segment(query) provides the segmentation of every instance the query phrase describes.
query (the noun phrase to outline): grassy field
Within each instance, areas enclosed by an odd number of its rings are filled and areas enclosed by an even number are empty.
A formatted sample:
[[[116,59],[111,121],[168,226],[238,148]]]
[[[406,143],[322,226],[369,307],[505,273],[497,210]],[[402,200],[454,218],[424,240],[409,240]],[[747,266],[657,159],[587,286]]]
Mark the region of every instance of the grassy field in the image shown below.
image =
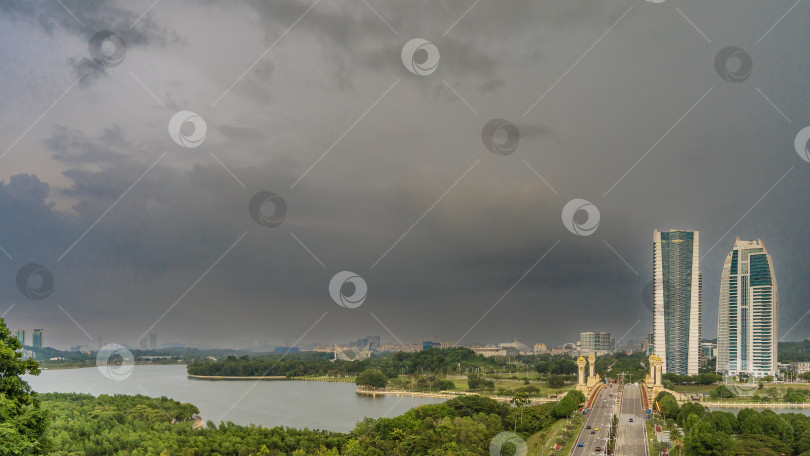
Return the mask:
[[[530,385],[525,385],[522,380],[493,379],[495,386],[494,394],[501,388],[513,390],[516,390],[525,386],[532,386],[536,387],[541,391],[534,397],[546,397],[550,394],[559,394],[563,395],[569,391],[575,389],[576,384],[567,384],[559,388],[548,388],[545,381],[530,381]],[[466,392],[469,388],[466,379],[447,378],[455,383],[455,388],[451,391]]]
[[[766,402],[774,401],[778,402],[788,388],[800,390],[810,390],[810,384],[804,383],[768,383],[763,385],[763,388],[755,390],[752,394],[757,394]],[[712,393],[720,384],[713,385],[676,385],[673,389],[677,392],[690,394]],[[715,402],[727,402],[731,403],[740,402],[751,402],[751,396],[740,396],[733,398],[728,398],[706,399]],[[775,392],[776,399],[773,398]]]
[[[682,393],[689,394],[709,393],[717,388],[718,385],[677,385],[673,387],[674,391]]]

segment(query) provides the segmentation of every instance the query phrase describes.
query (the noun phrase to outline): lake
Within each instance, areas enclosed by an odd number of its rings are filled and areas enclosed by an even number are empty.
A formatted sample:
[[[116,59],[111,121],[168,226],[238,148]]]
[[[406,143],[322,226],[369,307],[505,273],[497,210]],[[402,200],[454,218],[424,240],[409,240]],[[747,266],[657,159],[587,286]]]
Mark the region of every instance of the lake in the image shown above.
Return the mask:
[[[229,421],[242,425],[255,424],[268,427],[281,426],[347,432],[365,417],[393,417],[421,404],[438,403],[441,399],[385,396],[372,397],[356,394],[354,383],[340,383],[293,381],[221,381],[188,379],[185,365],[136,365],[129,379],[118,381],[108,379],[96,368],[45,370],[38,376],[27,375],[23,377],[36,392],[75,392],[95,395],[108,394],[146,395],[154,397],[166,396],[179,401],[191,403],[197,406],[203,419],[216,422]]]

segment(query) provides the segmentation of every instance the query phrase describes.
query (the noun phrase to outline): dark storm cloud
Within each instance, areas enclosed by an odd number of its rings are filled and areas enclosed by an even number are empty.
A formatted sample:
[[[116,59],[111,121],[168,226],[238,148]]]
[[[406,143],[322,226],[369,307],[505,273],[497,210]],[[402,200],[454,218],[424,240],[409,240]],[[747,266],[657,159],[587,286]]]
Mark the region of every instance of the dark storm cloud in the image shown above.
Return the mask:
[[[66,4],[88,27],[120,32],[140,54],[126,71],[107,71],[105,82],[64,98],[65,112],[55,108],[3,162],[6,180],[0,188],[0,243],[15,259],[0,258],[0,303],[18,302],[9,317],[24,326],[53,328],[54,340],[80,342],[85,336],[55,306],[58,302],[91,333],[132,343],[196,282],[200,282],[156,327],[163,340],[230,342],[239,336],[293,341],[326,310],[330,312],[307,340],[332,343],[375,333],[393,339],[368,313],[373,311],[401,340],[457,339],[496,303],[500,302],[462,341],[489,343],[516,337],[526,343],[575,341],[582,330],[609,330],[619,337],[640,321],[628,338],[641,338],[650,330],[652,318],[640,295],[651,274],[653,229],[700,229],[704,279],[704,335],[714,336],[720,267],[735,237],[761,237],[775,259],[783,327],[806,312],[808,237],[808,166],[792,149],[797,125],[808,123],[810,99],[806,86],[806,11],[798,6],[758,47],[754,44],[790,5],[687,3],[679,6],[713,39],[708,44],[670,4],[637,3],[617,27],[594,44],[631,6],[624,2],[560,1],[546,2],[481,2],[442,37],[472,2],[371,2],[398,34],[394,34],[363,2],[320,2],[271,51],[266,50],[313,4],[308,1],[188,4],[160,3],[131,30],[122,32],[142,13],[123,3]],[[56,3],[4,7],[4,19],[34,21],[51,34],[63,29],[82,38],[89,34]],[[46,302],[26,302],[12,283],[18,267],[33,260],[50,268],[56,277],[56,289]],[[714,72],[713,57],[729,41],[749,49],[756,65],[749,83],[727,84]],[[401,65],[401,44],[413,37],[429,38],[442,52],[438,71],[430,77],[411,76]],[[165,127],[174,111],[193,109],[208,122],[208,137],[199,149],[182,149],[171,141]],[[358,273],[369,283],[369,296],[363,306],[350,312],[331,302],[326,285],[342,269]],[[601,210],[600,228],[589,237],[572,235],[562,224],[561,208],[573,198],[587,198]],[[512,156],[494,156],[481,142],[481,127],[495,117],[509,119],[520,131],[520,144]],[[248,201],[259,191],[272,191],[286,200],[287,216],[278,228],[259,227],[248,213]],[[793,120],[788,124],[755,89],[762,91]],[[708,88],[715,87],[679,124],[673,125]],[[170,153],[127,193],[164,150]],[[158,97],[157,101],[127,73],[131,70]],[[520,115],[552,86],[552,91],[525,116]],[[236,80],[220,105],[205,109]],[[810,325],[807,320],[790,337],[803,337]],[[234,248],[201,280],[202,276],[232,244]],[[236,79],[264,52],[268,52],[240,81]],[[479,114],[466,108],[449,83]],[[316,160],[310,174],[290,188]],[[769,193],[769,189],[793,166],[793,170]],[[390,93],[367,111],[389,86]],[[42,99],[43,110],[58,96]],[[12,120],[12,107],[0,111]]]
[[[178,40],[171,29],[157,25],[148,14],[138,20],[141,14],[111,2],[101,0],[85,1],[72,1],[66,0],[61,2],[65,7],[58,2],[42,2],[38,1],[24,2],[8,1],[0,2],[0,13],[6,18],[17,21],[28,21],[36,24],[49,34],[62,30],[89,39],[93,33],[103,30],[110,30],[122,36],[130,47],[151,44],[165,44]]]
[[[89,138],[81,131],[60,126],[56,128],[46,143],[54,153],[53,158],[60,161],[73,164],[93,163],[97,164],[108,163],[119,163],[127,159],[125,154],[120,151],[132,145],[123,138],[120,126],[114,125],[105,129],[99,138]]]
[[[121,36],[129,48],[152,46],[164,46],[168,44],[183,42],[172,28],[159,26],[148,13],[141,18],[141,12],[134,11],[124,6],[101,0],[87,1],[44,2],[36,1],[27,2],[8,1],[0,2],[0,15],[8,20],[32,23],[37,25],[50,35],[64,33],[89,41],[95,32],[110,31]],[[79,85],[84,88],[89,87],[107,74],[106,68],[87,56],[70,56],[64,59],[76,78],[81,78]]]

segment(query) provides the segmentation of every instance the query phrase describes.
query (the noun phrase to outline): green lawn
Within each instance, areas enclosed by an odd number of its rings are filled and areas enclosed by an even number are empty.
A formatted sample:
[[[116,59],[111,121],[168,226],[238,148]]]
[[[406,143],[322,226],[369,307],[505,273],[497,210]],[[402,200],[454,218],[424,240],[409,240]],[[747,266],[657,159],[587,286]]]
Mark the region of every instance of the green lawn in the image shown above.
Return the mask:
[[[766,383],[762,389],[758,389],[753,393],[758,395],[762,398],[761,402],[780,402],[783,394],[789,388],[805,390],[810,389],[810,384],[788,384]],[[713,385],[677,385],[672,389],[677,392],[689,394],[710,393],[722,384],[715,384]],[[740,396],[733,398],[706,398],[707,401],[716,402],[727,402],[731,403],[742,402],[752,402],[751,396]],[[771,397],[772,389],[776,389],[776,400]]]
[[[567,384],[559,388],[549,388],[545,386],[547,382],[539,381],[531,381],[529,385],[525,385],[522,380],[518,381],[502,379],[494,379],[495,390],[488,392],[481,392],[488,394],[497,395],[497,390],[501,388],[513,390],[516,390],[525,386],[532,386],[537,387],[541,392],[532,396],[544,398],[551,394],[558,394],[562,395],[571,390],[575,389],[576,384]],[[455,383],[455,388],[450,391],[463,392],[467,392],[469,388],[466,379],[462,379],[448,378]]]
[[[718,385],[675,385],[673,388],[674,391],[688,394],[709,393],[717,388]]]

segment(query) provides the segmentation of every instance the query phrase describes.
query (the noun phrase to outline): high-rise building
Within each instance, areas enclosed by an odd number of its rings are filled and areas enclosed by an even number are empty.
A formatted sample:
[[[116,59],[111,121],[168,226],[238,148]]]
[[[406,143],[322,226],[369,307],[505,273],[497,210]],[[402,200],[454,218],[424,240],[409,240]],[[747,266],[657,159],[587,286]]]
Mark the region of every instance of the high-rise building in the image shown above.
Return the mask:
[[[702,352],[701,356],[706,360],[710,360],[715,359],[717,350],[717,344],[709,342],[702,342],[701,345],[701,352]]]
[[[380,336],[368,336],[366,339],[369,346],[369,350],[376,352],[380,350],[381,341]]]
[[[21,345],[25,346],[25,331],[22,329],[15,329],[14,332],[14,337],[19,341]]]
[[[718,322],[717,365],[717,372],[735,375],[742,373],[759,377],[777,374],[777,344],[778,302],[777,287],[772,260],[761,240],[742,241],[737,237],[732,251],[728,255],[725,261],[721,281]]]
[[[96,336],[94,341],[95,343],[95,349],[98,350],[96,351],[101,350],[102,346],[102,340],[101,336]]]
[[[702,275],[699,268],[699,231],[679,230],[672,230],[665,232],[654,230],[654,278],[653,283],[654,305],[654,333],[653,352],[663,360],[662,372],[683,375],[697,375],[699,370],[702,315]]]
[[[148,349],[151,350],[155,350],[158,348],[157,345],[157,333],[155,332],[150,332],[148,335]]]
[[[43,344],[43,329],[34,329],[32,335],[32,347],[36,350],[38,350],[42,348]]]
[[[146,337],[142,337],[138,342],[138,346],[139,350],[146,350],[147,348],[147,339]]]
[[[608,353],[613,352],[613,340],[609,332],[582,332],[580,335],[580,354],[588,354],[593,353],[598,356]]]

